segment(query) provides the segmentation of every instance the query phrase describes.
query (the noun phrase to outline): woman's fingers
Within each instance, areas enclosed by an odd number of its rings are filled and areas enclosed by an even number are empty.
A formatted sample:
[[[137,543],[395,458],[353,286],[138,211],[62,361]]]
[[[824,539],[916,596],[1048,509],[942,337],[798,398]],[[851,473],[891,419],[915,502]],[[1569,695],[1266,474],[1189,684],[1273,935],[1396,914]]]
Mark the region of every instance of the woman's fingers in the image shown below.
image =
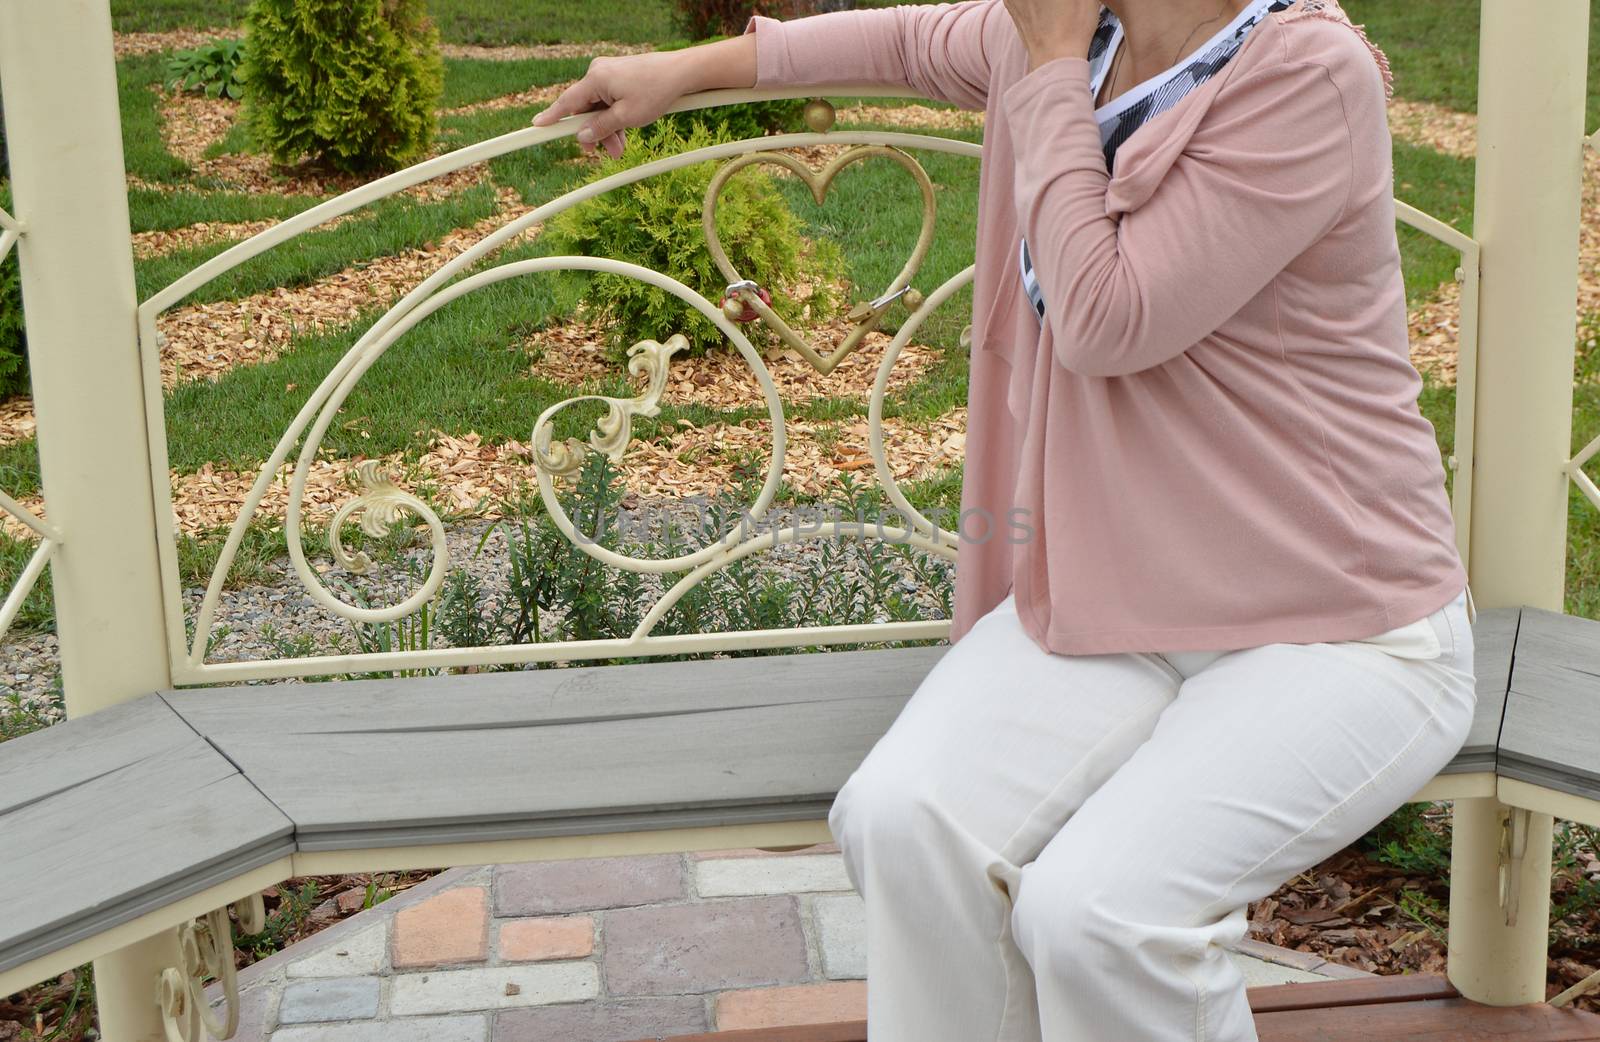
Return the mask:
[[[551,105],[534,117],[532,123],[536,126],[548,126],[562,118],[590,110],[600,101],[600,92],[590,77],[586,76],[562,92]]]
[[[625,148],[626,140],[625,132],[619,131],[610,135],[601,142],[601,146],[614,158],[620,158]]]

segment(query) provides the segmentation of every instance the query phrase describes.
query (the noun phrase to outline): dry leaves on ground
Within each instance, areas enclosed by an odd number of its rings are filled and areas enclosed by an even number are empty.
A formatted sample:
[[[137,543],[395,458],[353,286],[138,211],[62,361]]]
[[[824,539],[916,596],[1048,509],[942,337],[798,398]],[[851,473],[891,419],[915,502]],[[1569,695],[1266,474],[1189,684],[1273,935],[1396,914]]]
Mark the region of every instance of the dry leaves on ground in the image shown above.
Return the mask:
[[[764,352],[762,357],[783,402],[800,403],[823,397],[868,401],[890,336],[873,332],[829,374],[821,374],[799,353],[784,345]],[[761,404],[765,399],[758,379],[742,354],[731,346],[721,346],[696,357],[678,354],[670,366],[665,399],[675,404],[696,404],[718,409],[729,409]],[[604,328],[591,322],[576,320],[531,335],[525,344],[534,357],[534,372],[540,377],[576,388],[588,387],[627,371],[608,357]],[[913,383],[940,360],[938,350],[910,342],[898,354],[887,385],[892,392]],[[814,347],[825,353],[842,340],[850,324],[837,318],[819,331],[806,330]],[[634,381],[642,389],[646,377],[638,376]]]
[[[131,32],[114,34],[114,54],[118,58],[170,51],[191,50],[221,39],[239,38],[245,34],[243,28],[213,28],[209,29],[183,29],[159,32]]]

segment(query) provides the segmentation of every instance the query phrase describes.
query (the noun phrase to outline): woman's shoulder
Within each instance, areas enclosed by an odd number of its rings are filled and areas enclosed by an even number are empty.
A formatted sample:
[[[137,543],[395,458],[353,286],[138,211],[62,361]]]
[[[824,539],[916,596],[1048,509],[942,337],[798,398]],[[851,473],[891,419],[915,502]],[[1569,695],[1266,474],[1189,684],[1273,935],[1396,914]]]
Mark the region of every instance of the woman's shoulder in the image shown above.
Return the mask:
[[[1353,22],[1336,0],[1299,0],[1289,6],[1268,16],[1281,42],[1281,57],[1284,62],[1313,64],[1323,66],[1344,95],[1357,95],[1369,90],[1384,100],[1393,95],[1392,74],[1386,55],[1366,34],[1363,26]]]

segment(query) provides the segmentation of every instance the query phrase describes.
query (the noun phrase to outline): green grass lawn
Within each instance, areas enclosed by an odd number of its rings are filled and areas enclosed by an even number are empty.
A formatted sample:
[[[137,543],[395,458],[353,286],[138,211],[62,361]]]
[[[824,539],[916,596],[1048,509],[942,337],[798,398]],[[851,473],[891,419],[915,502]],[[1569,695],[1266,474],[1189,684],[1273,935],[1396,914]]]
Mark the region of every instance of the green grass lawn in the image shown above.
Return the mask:
[[[512,4],[501,0],[430,0],[429,9],[447,42],[469,44],[526,44],[606,40],[631,43],[660,43],[675,38],[669,0],[521,0]],[[162,31],[183,28],[231,27],[241,23],[248,7],[248,0],[112,0],[113,23],[117,31]]]

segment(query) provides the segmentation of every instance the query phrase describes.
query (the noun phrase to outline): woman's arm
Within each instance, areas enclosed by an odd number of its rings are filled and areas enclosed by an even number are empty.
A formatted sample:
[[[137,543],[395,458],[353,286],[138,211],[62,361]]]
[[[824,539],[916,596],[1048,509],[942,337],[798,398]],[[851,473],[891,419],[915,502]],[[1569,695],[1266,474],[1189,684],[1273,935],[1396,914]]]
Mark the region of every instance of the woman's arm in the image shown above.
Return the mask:
[[[1382,104],[1375,87],[1353,100],[1353,112],[1328,67],[1315,61],[1280,61],[1232,82],[1142,206],[1114,216],[1107,202],[1108,176],[1089,93],[1087,60],[1067,58],[1047,62],[1009,88],[1003,100],[1013,131],[1016,154],[1015,187],[1019,223],[1029,245],[1061,365],[1089,376],[1130,374],[1169,361],[1212,332],[1262,290],[1273,277],[1341,220],[1355,180],[1351,120],[1383,119],[1367,103]],[[1156,123],[1140,132],[1160,133]]]
[[[674,51],[594,59],[585,77],[564,91],[550,107],[534,118],[535,125],[546,126],[567,115],[600,110],[577,137],[586,152],[601,144],[614,155],[621,153],[621,130],[651,123],[683,95],[711,89],[842,84],[900,86],[968,108],[984,107],[990,72],[984,37],[994,19],[1005,17],[1000,0],[967,0],[961,3],[901,6],[875,10],[835,12],[782,22],[763,17],[754,17],[741,37]]]

